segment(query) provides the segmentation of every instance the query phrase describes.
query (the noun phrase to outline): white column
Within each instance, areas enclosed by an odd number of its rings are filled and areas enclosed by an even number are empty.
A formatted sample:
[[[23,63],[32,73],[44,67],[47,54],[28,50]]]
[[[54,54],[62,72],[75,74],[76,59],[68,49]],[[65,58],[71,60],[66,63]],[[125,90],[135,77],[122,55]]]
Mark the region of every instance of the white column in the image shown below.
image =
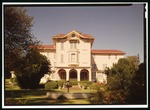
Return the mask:
[[[66,69],[66,80],[69,81],[69,69]]]
[[[88,69],[89,73],[89,81],[92,81],[92,78],[91,69]]]
[[[77,69],[77,81],[80,81],[80,69]]]

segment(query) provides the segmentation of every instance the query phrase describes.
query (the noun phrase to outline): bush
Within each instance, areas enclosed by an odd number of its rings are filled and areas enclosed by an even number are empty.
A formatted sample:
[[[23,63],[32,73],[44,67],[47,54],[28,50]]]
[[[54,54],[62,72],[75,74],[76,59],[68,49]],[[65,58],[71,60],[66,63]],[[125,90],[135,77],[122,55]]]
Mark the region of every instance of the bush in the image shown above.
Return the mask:
[[[89,87],[91,87],[89,86],[93,83],[90,81],[80,81],[80,85],[82,89],[82,87],[85,89]]]
[[[93,92],[89,98],[91,103],[94,104],[103,104],[104,94],[101,90],[97,90],[97,92]]]
[[[100,89],[100,85],[99,85],[95,83],[94,83],[89,86],[91,91],[98,91]]]
[[[78,85],[79,81],[70,81],[70,84],[73,85]]]
[[[10,98],[6,98],[5,100],[5,104],[8,105],[20,105],[28,103],[27,102],[27,100],[25,99],[20,99]]]
[[[66,82],[64,80],[61,80],[57,81],[57,83],[59,87],[63,87],[63,84]]]
[[[48,81],[45,85],[45,90],[57,89],[58,87],[58,86],[57,82],[53,81]]]
[[[56,98],[61,101],[68,99],[63,95],[61,95]]]

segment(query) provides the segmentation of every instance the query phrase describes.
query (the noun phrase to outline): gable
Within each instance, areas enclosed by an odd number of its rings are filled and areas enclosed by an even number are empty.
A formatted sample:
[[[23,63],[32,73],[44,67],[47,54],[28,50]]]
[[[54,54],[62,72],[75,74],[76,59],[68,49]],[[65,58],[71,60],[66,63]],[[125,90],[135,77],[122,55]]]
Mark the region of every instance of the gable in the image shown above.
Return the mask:
[[[79,39],[83,40],[87,40],[91,42],[91,46],[92,45],[94,41],[94,37],[90,36],[92,35],[87,34],[83,34],[80,32],[74,30],[66,34],[57,34],[57,35],[52,37],[52,38],[55,44],[57,42],[55,41],[62,40],[64,39],[65,40],[79,40]]]

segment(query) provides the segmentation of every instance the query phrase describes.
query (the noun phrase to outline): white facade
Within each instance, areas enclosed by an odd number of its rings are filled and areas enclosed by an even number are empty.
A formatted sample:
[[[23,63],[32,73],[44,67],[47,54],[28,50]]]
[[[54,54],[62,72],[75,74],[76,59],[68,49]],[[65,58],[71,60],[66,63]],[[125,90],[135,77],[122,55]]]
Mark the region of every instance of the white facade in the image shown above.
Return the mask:
[[[101,82],[106,81],[106,76],[102,71],[107,67],[111,68],[113,64],[118,62],[119,58],[123,58],[125,54],[123,51],[115,50],[92,50],[92,46],[94,42],[95,38],[90,35],[86,34],[83,34],[74,30],[66,34],[59,34],[53,37],[54,45],[42,45],[40,49],[41,54],[45,55],[49,60],[50,60],[52,73],[50,74],[50,78],[53,80],[78,80],[76,81],[88,80],[90,81],[98,79]]]

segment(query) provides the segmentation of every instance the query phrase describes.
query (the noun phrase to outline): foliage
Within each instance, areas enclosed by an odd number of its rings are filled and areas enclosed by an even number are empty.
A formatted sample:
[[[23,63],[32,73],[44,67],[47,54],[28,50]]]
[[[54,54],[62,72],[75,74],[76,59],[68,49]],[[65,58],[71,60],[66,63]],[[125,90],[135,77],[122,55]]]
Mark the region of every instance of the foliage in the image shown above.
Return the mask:
[[[127,98],[128,103],[135,104],[146,104],[146,64],[142,63],[139,65],[139,69],[134,73],[136,73],[135,76],[132,81],[132,85],[130,87],[130,93],[128,97]]]
[[[40,54],[37,50],[33,49],[32,49],[27,53],[28,54],[19,60],[14,64],[15,68],[14,71],[15,69],[16,78],[17,76],[18,83],[21,88],[28,89],[37,88],[39,87],[39,83],[41,78],[45,73],[49,72],[49,63],[46,57]]]
[[[33,36],[31,32],[32,23],[33,17],[31,17],[26,14],[26,10],[24,8],[16,7],[5,6],[4,9],[4,39],[5,45],[4,49],[5,55],[4,54],[5,60],[4,65],[5,69],[5,73],[7,77],[9,76],[9,72],[10,70],[14,70],[14,63],[16,63],[21,58],[28,52],[30,44],[31,45],[38,44],[39,40],[38,42]]]
[[[112,103],[116,104],[117,103],[123,103],[121,104],[125,103],[125,101],[128,95],[129,95],[130,87],[132,84],[132,79],[134,78],[136,69],[132,62],[130,62],[132,61],[126,58],[121,58],[123,59],[119,59],[118,63],[113,65],[113,66],[109,71],[108,78],[107,91],[115,97],[114,98],[111,97],[110,100],[111,98]],[[113,93],[113,91],[118,91],[117,94]],[[116,96],[117,97],[120,99],[115,99]],[[122,92],[123,90],[123,94]]]
[[[135,68],[137,70],[139,66],[139,60],[138,56],[128,56],[127,58],[130,62],[134,69]]]
[[[48,81],[45,85],[45,90],[57,89],[58,87],[57,82],[53,81]]]
[[[108,85],[109,89],[114,89],[112,90],[117,89],[122,89],[126,91],[124,92],[127,92],[129,87],[130,86],[132,82],[131,82],[135,74],[136,68],[133,68],[132,64],[128,59],[124,58],[123,58],[119,60],[117,64],[114,64],[108,75]]]
[[[80,81],[70,81],[71,85],[78,85],[78,82]]]
[[[88,85],[87,83],[80,83],[81,88],[83,89],[87,89]]]
[[[91,87],[89,86],[93,83],[90,81],[79,81],[80,87],[84,89],[87,89],[89,87]]]
[[[62,80],[58,80],[60,81],[57,81],[57,83],[59,87],[63,87],[63,86],[66,81]]]
[[[91,103],[94,104],[102,104],[102,102],[104,99],[104,92],[105,94],[104,89],[105,91],[104,87],[96,83],[94,83],[90,85],[90,90],[92,94],[91,94],[90,98],[89,98]]]
[[[67,99],[64,95],[61,95],[57,97],[58,100],[63,101]]]
[[[99,104],[122,104],[129,103],[128,98],[133,96],[131,94],[131,87],[135,84],[136,80],[137,82],[140,81],[136,76],[137,76],[137,72],[136,72],[138,68],[139,63],[138,62],[137,57],[135,57],[131,56],[133,57],[123,58],[119,59],[118,63],[112,65],[114,66],[110,69],[108,67],[106,71],[105,69],[105,72],[108,76],[108,80],[107,78],[108,83],[105,85],[104,86],[100,85],[92,84],[90,87],[91,91],[92,89],[93,95],[91,101],[92,103]],[[137,87],[139,87],[138,85]]]
[[[70,88],[68,87],[72,87],[72,85],[69,81],[69,83],[66,82],[64,83],[65,87]]]
[[[10,98],[6,98],[5,100],[5,104],[8,105],[20,105],[28,103],[27,102],[27,100],[25,99],[20,99]]]

